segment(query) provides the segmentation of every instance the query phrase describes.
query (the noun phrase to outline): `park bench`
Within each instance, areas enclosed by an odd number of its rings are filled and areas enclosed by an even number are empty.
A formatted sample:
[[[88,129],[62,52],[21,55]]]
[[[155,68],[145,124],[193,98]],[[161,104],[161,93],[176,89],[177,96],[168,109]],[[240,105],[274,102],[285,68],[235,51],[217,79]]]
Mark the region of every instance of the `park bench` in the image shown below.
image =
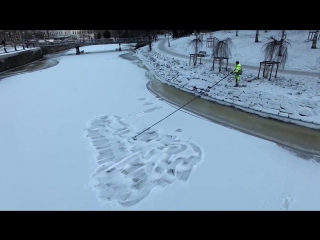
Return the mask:
[[[201,57],[205,57],[207,55],[206,52],[207,51],[199,51],[199,56]]]

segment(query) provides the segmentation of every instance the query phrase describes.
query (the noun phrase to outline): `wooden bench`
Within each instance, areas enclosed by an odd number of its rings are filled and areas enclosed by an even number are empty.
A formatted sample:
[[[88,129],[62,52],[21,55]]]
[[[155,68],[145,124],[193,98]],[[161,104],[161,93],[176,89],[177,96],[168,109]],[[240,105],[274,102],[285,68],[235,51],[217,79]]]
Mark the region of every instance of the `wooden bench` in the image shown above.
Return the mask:
[[[199,56],[204,57],[207,55],[206,52],[207,51],[199,51]]]

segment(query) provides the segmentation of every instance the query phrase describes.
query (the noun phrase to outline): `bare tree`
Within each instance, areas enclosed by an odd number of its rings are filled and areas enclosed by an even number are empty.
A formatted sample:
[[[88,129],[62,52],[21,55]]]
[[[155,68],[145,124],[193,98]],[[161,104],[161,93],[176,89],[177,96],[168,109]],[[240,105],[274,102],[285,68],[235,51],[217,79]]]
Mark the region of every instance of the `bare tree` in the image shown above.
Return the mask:
[[[125,30],[111,30],[112,37],[113,36],[116,38],[120,38],[122,34],[123,35],[125,32]]]
[[[233,46],[234,46],[232,41],[231,38],[227,38],[222,40],[217,39],[219,38],[214,37],[214,43],[212,47],[212,57],[215,58],[215,57],[220,58],[219,65],[219,69],[221,69],[224,59],[224,58],[228,58],[231,57],[231,50]],[[216,59],[212,60],[215,61],[215,60]]]
[[[48,39],[50,36],[49,31],[51,30],[45,30],[45,32],[47,36]]]
[[[255,41],[255,42],[259,42],[259,30],[256,30]]]
[[[273,36],[269,38],[267,43],[266,43],[262,46],[262,50],[264,53],[265,62],[266,61],[274,61],[279,62],[279,66],[283,69],[288,58],[288,46],[291,46],[289,40],[284,39],[278,40],[274,37]],[[278,53],[281,52],[281,55]]]
[[[285,30],[282,30],[281,39],[280,41],[279,52],[278,51],[279,56],[282,56],[283,52],[282,53],[282,48],[283,42],[286,38]]]
[[[225,57],[227,58],[231,57],[231,50],[233,46],[234,46],[232,41],[231,38],[227,38],[222,40],[220,40],[217,38],[215,38],[215,44],[213,45],[212,56],[213,57]]]
[[[147,31],[148,43],[149,47],[149,51],[153,50],[152,49],[152,43],[151,30],[145,30]]]
[[[0,30],[0,40],[5,40],[5,34],[4,30]]]
[[[3,40],[8,41],[9,40],[8,37],[8,32],[9,34],[8,30],[0,30],[1,39],[0,40]]]
[[[188,46],[192,46],[194,48],[196,56],[194,61],[194,65],[196,65],[197,61],[197,57],[199,49],[200,48],[202,47],[203,43],[203,39],[200,37],[199,36],[197,32],[195,35],[195,39],[190,40]]]
[[[37,39],[39,39],[43,36],[42,31],[43,30],[31,30],[32,32],[32,36]]]
[[[201,48],[203,44],[203,41],[198,35],[197,33],[195,39],[189,41],[189,42],[188,46],[192,46],[194,48],[195,52],[195,54],[199,54],[198,53],[199,48]]]
[[[319,31],[320,30],[316,30],[313,37],[312,46],[311,48],[314,49],[318,48],[316,47]]]
[[[158,34],[159,34],[157,30],[150,30],[151,41],[153,42],[157,42],[158,40]]]
[[[30,30],[25,30],[24,33],[24,39],[28,39],[32,38],[32,31]]]
[[[9,39],[12,43],[13,41],[13,34],[12,30],[10,30],[8,31]]]

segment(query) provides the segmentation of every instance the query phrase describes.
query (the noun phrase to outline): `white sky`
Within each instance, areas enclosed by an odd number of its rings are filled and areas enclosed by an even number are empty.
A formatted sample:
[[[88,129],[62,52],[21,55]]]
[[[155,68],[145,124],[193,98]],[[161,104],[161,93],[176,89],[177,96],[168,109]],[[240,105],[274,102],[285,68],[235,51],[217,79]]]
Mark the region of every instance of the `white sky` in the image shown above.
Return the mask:
[[[0,193],[0,209],[5,210],[316,210],[320,209],[320,192],[318,188],[320,180],[320,164],[312,160],[304,160],[281,148],[277,144],[230,129],[179,111],[141,135],[134,141],[132,137],[176,109],[152,95],[146,88],[147,78],[144,69],[138,67],[135,63],[118,57],[124,52],[101,52],[102,50],[115,49],[119,45],[99,45],[82,48],[87,52],[100,52],[95,54],[58,56],[59,65],[44,70],[14,76],[0,80],[0,107],[2,115],[0,119]],[[319,99],[308,99],[312,94],[306,93],[290,98],[291,102],[306,99],[313,100],[314,110],[319,112]],[[265,87],[256,90],[270,93],[271,84],[267,90],[267,82]],[[278,86],[276,94],[289,95]],[[248,83],[247,89],[254,91],[255,84],[250,87]],[[312,119],[318,119],[318,114],[312,114]],[[294,81],[300,81],[295,77],[289,77]],[[183,76],[188,71],[180,71]],[[315,78],[308,81],[320,81]],[[159,51],[155,43],[155,51]]]

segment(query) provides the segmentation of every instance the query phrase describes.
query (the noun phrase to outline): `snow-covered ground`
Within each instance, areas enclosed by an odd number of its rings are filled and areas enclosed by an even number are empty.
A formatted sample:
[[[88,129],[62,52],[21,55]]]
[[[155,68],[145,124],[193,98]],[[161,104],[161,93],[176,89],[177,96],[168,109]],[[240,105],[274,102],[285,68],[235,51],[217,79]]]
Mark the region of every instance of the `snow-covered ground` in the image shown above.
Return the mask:
[[[274,143],[230,129],[179,111],[134,139],[135,136],[177,109],[150,93],[145,86],[148,81],[145,69],[138,67],[136,63],[118,57],[125,52],[102,52],[117,48],[117,45],[98,45],[84,47],[85,52],[97,52],[96,54],[72,55],[74,49],[56,58],[60,62],[56,66],[44,70],[14,76],[0,80],[0,107],[1,111],[0,126],[0,194],[0,209],[5,210],[316,210],[320,209],[320,192],[318,188],[320,180],[320,164],[311,159],[302,159]],[[146,56],[142,50],[139,56]],[[182,63],[183,68],[189,68]]]
[[[147,46],[139,49],[136,54],[150,69],[150,74],[156,75],[156,78],[163,82],[192,93],[197,94],[201,93],[203,97],[223,104],[230,105],[248,112],[252,112],[264,117],[268,117],[309,127],[311,128],[320,129],[320,78],[316,77],[278,74],[277,78],[272,77],[270,82],[262,77],[260,72],[260,79],[257,80],[258,70],[249,70],[244,67],[240,85],[244,85],[247,87],[234,88],[235,83],[234,76],[225,71],[218,72],[218,67],[212,72],[212,62],[204,61],[199,65],[194,66],[189,64],[189,60],[183,59],[169,55],[160,50],[160,45],[168,47],[161,40],[153,44],[153,50],[149,51]],[[263,61],[260,49],[266,37],[273,35],[277,36],[280,31],[272,31],[265,33],[260,33],[261,43],[254,43],[255,31],[239,31],[239,36],[236,37],[234,31],[226,33],[225,31],[219,31],[212,34],[220,39],[228,37],[232,38],[234,45],[234,62],[239,59],[241,64],[260,66],[258,62]],[[308,36],[308,31],[288,31],[287,38],[291,40],[292,49],[289,49],[289,59],[285,69],[300,69],[305,70],[309,67],[320,72],[319,61],[320,57],[320,53],[318,49],[311,49],[311,42],[306,43],[304,39]],[[188,46],[190,41],[194,36],[171,40],[170,50],[185,54],[187,56],[195,50]],[[209,51],[204,46],[201,50]]]
[[[15,48],[11,46],[5,46],[5,47],[7,51],[7,54],[5,51],[3,46],[4,45],[0,46],[0,56],[3,55],[5,55],[13,53],[17,53],[23,51],[29,50],[31,48],[26,48],[24,50],[22,46],[16,46],[17,51],[16,49],[15,51]]]
[[[215,37],[221,40],[228,38],[231,38],[233,43],[232,54],[229,61],[234,62],[238,60],[244,64],[258,66],[261,61],[264,61],[264,57],[262,49],[263,45],[267,42],[269,37],[273,36],[280,40],[282,30],[269,30],[265,33],[264,29],[259,31],[259,42],[255,43],[256,30],[238,30],[238,36],[236,36],[236,30],[232,30],[230,31],[217,31],[212,33],[210,37]],[[286,40],[289,41],[290,45],[288,49],[288,60],[285,67],[287,69],[305,71],[311,71],[320,72],[320,43],[318,43],[318,49],[311,49],[312,42],[308,40],[309,30],[286,30]],[[192,36],[171,40],[170,45],[170,50],[187,55],[194,53],[194,49],[189,45],[189,41],[195,37],[193,36]],[[206,46],[206,39],[210,36],[210,32],[203,36],[204,43],[198,51],[205,51],[211,55],[213,49]]]

